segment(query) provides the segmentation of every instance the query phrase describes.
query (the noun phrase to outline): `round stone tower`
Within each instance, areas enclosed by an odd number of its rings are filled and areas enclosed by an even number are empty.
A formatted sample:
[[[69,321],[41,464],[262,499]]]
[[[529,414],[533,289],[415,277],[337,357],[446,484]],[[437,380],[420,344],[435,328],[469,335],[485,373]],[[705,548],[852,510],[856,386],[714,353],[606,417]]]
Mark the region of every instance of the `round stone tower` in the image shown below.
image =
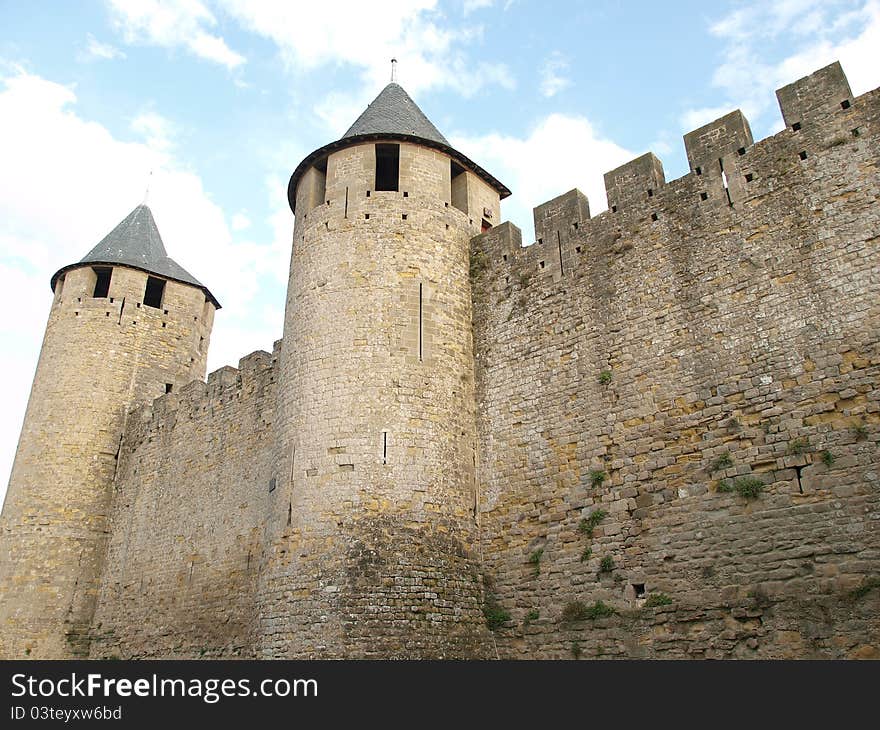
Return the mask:
[[[341,139],[313,152],[294,170],[287,193],[296,217],[279,376],[279,487],[273,491],[261,585],[259,655],[266,657],[487,657],[491,641],[483,619],[476,522],[474,385],[468,241],[498,219],[500,198],[510,193],[501,183],[452,147],[398,84],[389,84]]]
[[[54,296],[0,522],[0,654],[4,658],[64,658],[87,655],[89,629],[108,530],[108,516],[118,450],[128,409],[204,376],[209,337],[217,302],[209,291],[167,255],[149,207],[140,204],[81,261],[60,269],[51,279]]]

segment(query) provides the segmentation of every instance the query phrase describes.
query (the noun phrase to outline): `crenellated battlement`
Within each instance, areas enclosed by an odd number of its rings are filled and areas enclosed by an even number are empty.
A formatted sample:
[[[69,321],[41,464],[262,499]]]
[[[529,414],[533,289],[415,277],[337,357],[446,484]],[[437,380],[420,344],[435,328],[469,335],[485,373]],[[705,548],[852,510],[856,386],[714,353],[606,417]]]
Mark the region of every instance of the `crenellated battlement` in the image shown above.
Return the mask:
[[[208,374],[206,381],[198,380],[192,381],[175,392],[164,394],[148,404],[140,406],[129,413],[124,440],[130,448],[135,448],[140,443],[166,428],[174,426],[179,419],[221,419],[226,417],[227,412],[239,409],[243,399],[262,399],[269,395],[275,382],[276,373],[277,349],[274,355],[260,349],[240,359],[238,368],[224,366]]]
[[[474,239],[473,249],[484,253],[496,290],[519,280],[547,275],[555,279],[597,264],[597,257],[617,256],[632,246],[632,239],[653,235],[667,226],[697,232],[736,223],[741,213],[747,213],[762,198],[788,186],[803,186],[816,174],[815,158],[834,153],[845,165],[851,145],[864,145],[876,135],[880,91],[874,90],[854,99],[838,62],[777,91],[783,116],[790,127],[768,138],[754,143],[749,123],[738,109],[683,136],[691,171],[676,180],[665,181],[662,162],[649,152],[605,174],[608,209],[591,219],[588,199],[575,189],[534,208],[536,243],[522,248],[513,242],[522,237],[516,227],[503,224]]]

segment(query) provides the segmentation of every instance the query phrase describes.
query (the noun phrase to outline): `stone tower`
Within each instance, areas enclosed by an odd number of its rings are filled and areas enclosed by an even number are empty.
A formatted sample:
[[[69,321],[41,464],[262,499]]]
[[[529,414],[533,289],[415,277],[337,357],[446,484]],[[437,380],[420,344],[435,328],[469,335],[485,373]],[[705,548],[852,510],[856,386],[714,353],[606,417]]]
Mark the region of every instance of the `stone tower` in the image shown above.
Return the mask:
[[[475,552],[479,527],[475,472],[476,449],[469,240],[499,220],[499,200],[510,192],[497,180],[452,147],[399,85],[391,82],[342,137],[307,156],[294,171],[288,189],[289,203],[296,216],[283,341],[279,362],[278,487],[271,491],[266,558],[259,589],[260,637],[257,652],[262,657],[485,657],[491,644],[481,611],[482,581]]]
[[[79,262],[62,268],[50,279],[54,296],[0,522],[0,654],[5,658],[60,658],[84,655],[108,530],[108,513],[117,458],[127,411],[136,404],[151,400],[205,374],[209,334],[218,302],[208,290],[167,255],[149,207],[140,204]]]

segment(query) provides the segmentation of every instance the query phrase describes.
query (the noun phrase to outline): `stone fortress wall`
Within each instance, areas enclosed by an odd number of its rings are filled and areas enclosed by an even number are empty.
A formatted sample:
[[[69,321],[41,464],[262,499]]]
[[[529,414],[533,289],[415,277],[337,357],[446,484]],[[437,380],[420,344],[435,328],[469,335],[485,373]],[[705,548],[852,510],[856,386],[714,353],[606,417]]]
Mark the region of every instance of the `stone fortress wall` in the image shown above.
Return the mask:
[[[609,209],[591,220],[587,198],[575,190],[535,209],[537,243],[522,249],[519,230],[505,223],[472,241],[482,545],[500,656],[509,658],[640,657],[677,658],[876,657],[880,651],[880,390],[880,169],[880,90],[854,99],[836,63],[777,92],[787,129],[755,144],[745,120],[737,111],[684,137],[692,172],[667,184],[659,161],[649,153],[605,175]]]
[[[271,353],[258,352],[181,388],[199,369],[175,379],[172,392],[127,413],[122,441],[107,449],[108,491],[95,513],[108,543],[87,638],[79,628],[64,651],[101,657],[803,657],[876,657],[879,648],[880,375],[880,89],[854,99],[837,63],[778,92],[787,129],[755,144],[739,111],[685,136],[691,173],[666,183],[660,162],[649,153],[606,175],[609,210],[591,219],[587,198],[574,190],[535,208],[536,244],[523,248],[518,229],[506,222],[478,236],[483,217],[498,221],[498,195],[470,171],[453,178],[444,153],[402,142],[398,191],[371,191],[374,145],[344,147],[300,179],[284,336]],[[21,656],[20,647],[4,647],[4,656]]]
[[[0,655],[8,657],[60,658],[87,653],[89,631],[106,544],[118,454],[127,411],[135,403],[151,401],[170,387],[174,389],[204,375],[214,307],[199,288],[168,280],[160,309],[143,304],[147,273],[118,265],[112,269],[107,297],[93,297],[97,277],[90,264],[70,270],[58,280],[0,524],[0,596]]]

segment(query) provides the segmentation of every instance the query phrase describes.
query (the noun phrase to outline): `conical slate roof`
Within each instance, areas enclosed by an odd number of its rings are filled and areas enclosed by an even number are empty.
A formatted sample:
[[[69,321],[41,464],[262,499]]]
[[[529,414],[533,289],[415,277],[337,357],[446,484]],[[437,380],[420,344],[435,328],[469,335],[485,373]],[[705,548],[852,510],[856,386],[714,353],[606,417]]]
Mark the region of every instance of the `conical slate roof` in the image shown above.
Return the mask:
[[[341,139],[368,134],[397,134],[411,136],[433,141],[443,145],[450,144],[431,122],[401,86],[393,82],[388,84],[376,98],[358,118]]]
[[[56,272],[51,281],[51,286],[54,291],[56,280],[67,271],[85,264],[124,265],[173,280],[195,286],[203,290],[208,298],[219,308],[219,303],[206,287],[168,256],[151,211],[146,204],[139,205],[77,263],[69,265]]]
[[[314,151],[299,164],[291,176],[288,188],[288,199],[291,209],[295,213],[296,187],[300,178],[309,168],[334,151],[362,142],[389,140],[412,142],[440,150],[447,154],[463,167],[477,175],[498,192],[502,199],[510,195],[510,190],[481,167],[453,148],[402,87],[393,82],[386,86],[341,138]]]

